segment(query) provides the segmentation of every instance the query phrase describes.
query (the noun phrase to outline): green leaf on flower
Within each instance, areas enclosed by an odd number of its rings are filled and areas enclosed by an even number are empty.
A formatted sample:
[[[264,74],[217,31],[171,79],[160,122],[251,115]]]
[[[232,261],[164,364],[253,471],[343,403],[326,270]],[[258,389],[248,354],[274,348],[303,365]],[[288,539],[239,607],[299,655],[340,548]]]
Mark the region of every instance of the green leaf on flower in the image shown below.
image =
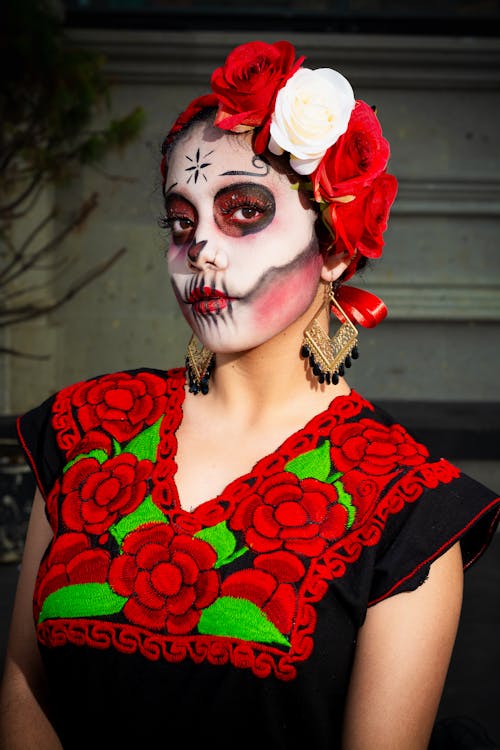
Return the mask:
[[[68,618],[88,617],[112,614],[120,612],[127,600],[127,598],[114,593],[108,583],[83,583],[66,586],[55,591],[48,595],[43,604],[39,617],[39,622],[49,619],[58,618]]]
[[[300,455],[288,462],[285,466],[285,470],[294,474],[300,479],[310,478],[314,478],[320,481],[327,481],[331,470],[330,447],[330,442],[326,439],[322,445],[317,448]]]
[[[335,473],[329,476],[325,481],[331,484],[334,484],[338,479],[342,477],[342,473],[340,472],[335,472]]]
[[[83,459],[88,458],[95,458],[102,465],[109,457],[106,451],[102,449],[94,449],[85,454],[80,454],[75,457],[68,462],[63,469],[63,474],[73,465],[77,462]]]
[[[113,449],[113,455],[116,456],[121,454],[122,450],[122,449],[119,442],[114,438],[112,439]]]
[[[203,634],[222,636],[266,643],[276,643],[290,647],[289,641],[254,603],[242,598],[228,597],[221,597],[203,611],[198,624],[198,631]]]
[[[355,519],[356,513],[356,509],[352,502],[352,498],[350,494],[346,492],[342,483],[339,479],[333,483],[337,491],[338,497],[338,502],[346,508],[348,515],[348,519],[347,526],[348,530],[352,525]]]
[[[135,511],[122,518],[121,520],[111,526],[109,530],[112,535],[120,546],[120,548],[126,535],[143,525],[154,522],[168,523],[168,519],[160,509],[155,505],[150,496],[147,496],[143,502],[137,507]]]
[[[236,551],[236,546],[237,540],[233,533],[227,527],[226,520],[214,526],[203,529],[195,534],[194,536],[210,544],[217,553],[217,560],[213,568],[218,568],[231,562],[247,552],[249,547],[243,547]]]
[[[123,451],[134,455],[140,460],[148,459],[154,462],[156,459],[157,451],[160,438],[159,434],[162,416],[153,425],[140,433],[135,437],[124,447]]]

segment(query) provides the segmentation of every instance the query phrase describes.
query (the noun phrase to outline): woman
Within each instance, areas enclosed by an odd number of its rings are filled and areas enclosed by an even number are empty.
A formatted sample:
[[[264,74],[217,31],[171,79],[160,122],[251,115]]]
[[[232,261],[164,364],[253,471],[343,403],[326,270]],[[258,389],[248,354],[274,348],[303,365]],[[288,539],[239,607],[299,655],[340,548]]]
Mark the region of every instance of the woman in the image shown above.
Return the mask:
[[[396,179],[386,171],[390,150],[371,107],[355,99],[350,84],[337,71],[305,69],[290,43],[251,43],[236,48],[212,77],[212,93],[195,100],[173,125],[162,148],[166,225],[169,229],[168,268],[174,292],[193,333],[184,367],[165,372],[150,369],[105,375],[66,388],[19,420],[19,433],[38,482],[14,611],[3,688],[3,748],[165,747],[172,739],[228,747],[383,749],[424,750],[428,745],[455,638],[461,604],[463,571],[486,548],[498,520],[499,498],[443,459],[436,460],[401,427],[351,389],[342,375],[357,356],[355,321],[369,327],[383,320],[386,310],[380,299],[344,284],[367,260],[381,254],[388,213],[396,192]],[[328,335],[330,311],[339,319],[339,330],[331,340]]]

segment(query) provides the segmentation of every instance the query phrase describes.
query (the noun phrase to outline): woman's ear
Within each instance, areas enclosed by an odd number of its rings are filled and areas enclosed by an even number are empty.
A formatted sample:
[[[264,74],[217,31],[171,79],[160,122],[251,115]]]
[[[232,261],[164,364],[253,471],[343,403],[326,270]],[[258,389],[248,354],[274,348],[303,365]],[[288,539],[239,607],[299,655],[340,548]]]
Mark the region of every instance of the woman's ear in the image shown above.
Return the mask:
[[[348,267],[353,260],[347,253],[339,254],[330,253],[325,255],[321,269],[321,277],[324,282],[332,282],[338,279]]]

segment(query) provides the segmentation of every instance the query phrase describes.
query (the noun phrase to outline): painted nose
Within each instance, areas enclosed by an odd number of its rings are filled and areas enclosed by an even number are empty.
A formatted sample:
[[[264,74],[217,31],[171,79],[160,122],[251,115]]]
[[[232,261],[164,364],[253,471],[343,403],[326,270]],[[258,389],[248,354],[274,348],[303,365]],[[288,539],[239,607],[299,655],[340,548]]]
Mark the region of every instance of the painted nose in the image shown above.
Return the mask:
[[[190,266],[198,270],[208,267],[214,268],[221,271],[227,267],[227,255],[221,250],[214,249],[215,247],[214,243],[208,244],[207,239],[197,242],[195,237],[187,250],[187,258]]]

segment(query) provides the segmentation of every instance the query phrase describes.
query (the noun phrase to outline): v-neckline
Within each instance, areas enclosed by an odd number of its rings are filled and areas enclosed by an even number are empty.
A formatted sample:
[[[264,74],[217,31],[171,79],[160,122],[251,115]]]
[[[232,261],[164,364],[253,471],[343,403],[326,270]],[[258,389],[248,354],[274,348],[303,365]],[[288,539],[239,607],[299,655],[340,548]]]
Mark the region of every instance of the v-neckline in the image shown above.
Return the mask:
[[[168,423],[161,431],[159,454],[168,465],[161,474],[169,473],[169,490],[173,495],[171,507],[177,513],[189,516],[206,516],[209,508],[229,500],[227,496],[230,490],[237,495],[230,498],[237,501],[242,493],[236,491],[237,486],[243,487],[245,484],[251,490],[248,480],[259,473],[262,467],[284,458],[293,444],[300,443],[301,448],[296,451],[296,456],[312,448],[312,440],[318,437],[318,424],[313,431],[313,423],[322,421],[330,414],[335,412],[340,405],[363,400],[352,387],[348,394],[339,394],[333,397],[326,408],[315,414],[302,426],[286,437],[276,449],[266,454],[256,461],[249,471],[236,477],[227,483],[218,494],[203,501],[190,510],[182,506],[176,480],[178,468],[177,460],[178,446],[177,434],[184,415],[183,407],[186,395],[186,368],[178,368],[169,374],[168,385],[170,405]],[[302,435],[309,437],[304,441],[297,440]]]

